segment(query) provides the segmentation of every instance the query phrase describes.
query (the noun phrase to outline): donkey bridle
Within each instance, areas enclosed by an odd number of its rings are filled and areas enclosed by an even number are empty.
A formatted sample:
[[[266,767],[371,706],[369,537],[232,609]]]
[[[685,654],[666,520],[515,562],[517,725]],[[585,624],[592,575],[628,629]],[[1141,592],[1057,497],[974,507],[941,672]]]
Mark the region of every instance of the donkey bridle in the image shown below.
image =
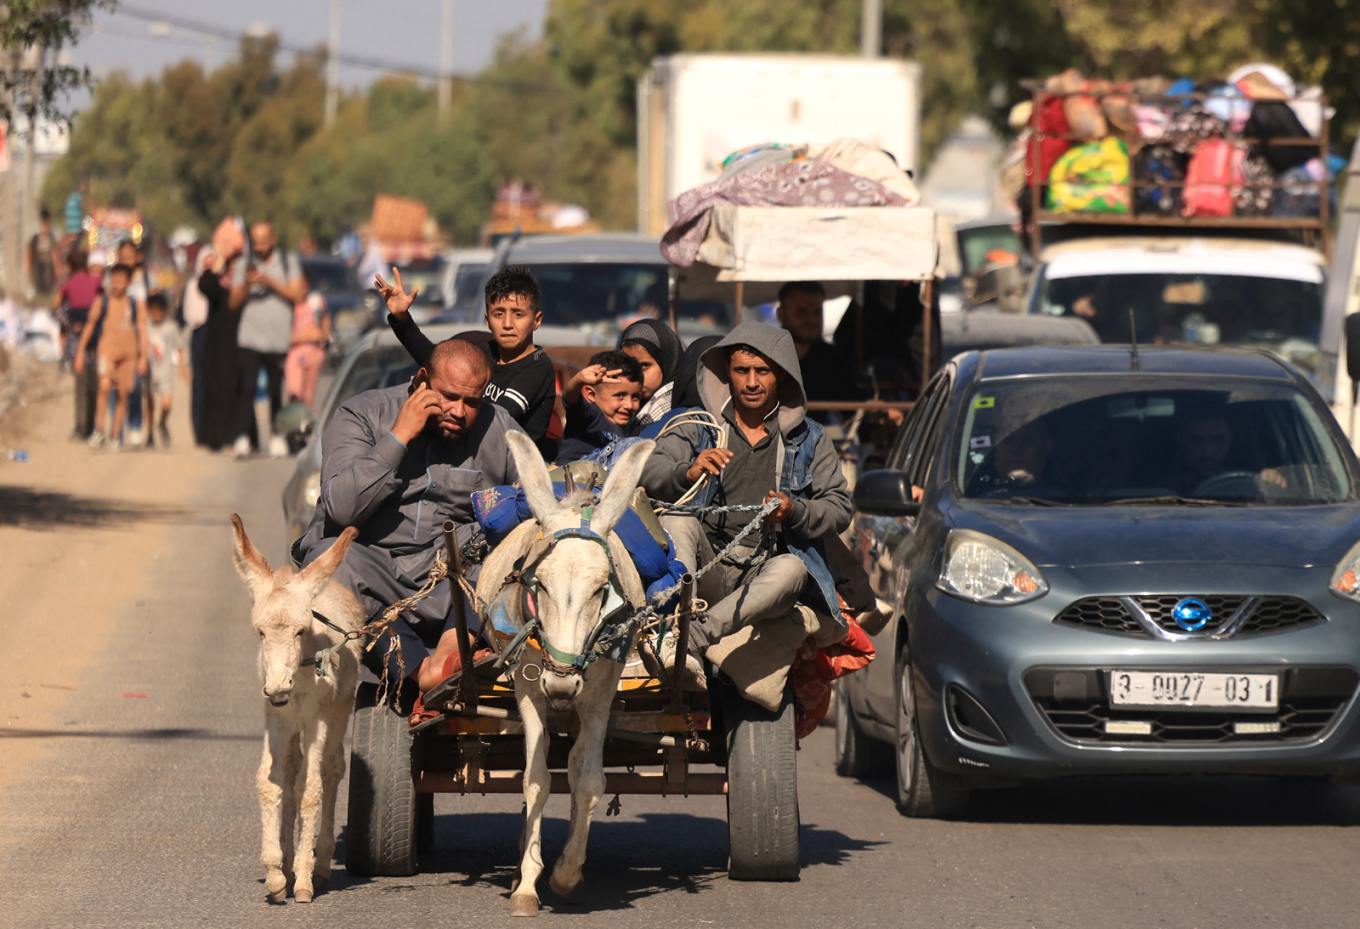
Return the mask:
[[[538,565],[551,551],[556,544],[565,539],[578,539],[596,542],[604,548],[609,567],[609,575],[604,605],[602,604],[598,621],[586,638],[582,653],[565,652],[552,645],[540,621],[537,631],[538,643],[541,647],[544,667],[560,676],[579,674],[592,662],[595,645],[605,627],[613,617],[621,614],[624,622],[633,613],[625,598],[621,606],[606,613],[610,592],[616,591],[618,582],[611,550],[607,539],[595,532],[590,525],[594,507],[587,506],[582,509],[581,526],[555,531],[548,543],[531,564],[520,573],[520,580],[530,595],[536,599],[537,591],[535,572]]]

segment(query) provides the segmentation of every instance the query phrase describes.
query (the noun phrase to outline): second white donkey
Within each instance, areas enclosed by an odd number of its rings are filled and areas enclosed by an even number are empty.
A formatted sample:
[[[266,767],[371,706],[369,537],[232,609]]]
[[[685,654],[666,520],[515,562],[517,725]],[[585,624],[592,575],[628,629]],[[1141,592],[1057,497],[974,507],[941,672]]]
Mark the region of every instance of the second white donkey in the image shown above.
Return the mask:
[[[291,879],[295,902],[311,902],[315,890],[328,882],[335,845],[335,809],[337,790],[345,769],[343,739],[353,708],[358,679],[361,642],[353,638],[337,648],[322,677],[314,666],[301,664],[322,650],[341,644],[343,635],[316,619],[314,610],[345,631],[360,629],[365,621],[358,600],[331,579],[358,531],[349,527],[318,560],[295,574],[290,565],[274,571],[247,537],[240,518],[233,513],[234,565],[254,598],[250,622],[260,636],[259,666],[263,687],[266,730],[257,783],[263,826],[262,856],[270,901],[284,902]]]

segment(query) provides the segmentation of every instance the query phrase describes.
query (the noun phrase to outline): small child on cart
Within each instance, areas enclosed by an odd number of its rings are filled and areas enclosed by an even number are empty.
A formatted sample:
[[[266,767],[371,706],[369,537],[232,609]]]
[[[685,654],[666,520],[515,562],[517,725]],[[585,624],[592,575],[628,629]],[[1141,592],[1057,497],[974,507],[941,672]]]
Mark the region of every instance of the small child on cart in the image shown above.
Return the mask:
[[[147,299],[147,338],[149,361],[149,388],[146,394],[146,420],[149,434],[154,423],[160,443],[168,448],[171,441],[168,424],[174,393],[174,379],[177,371],[183,376],[187,377],[181,345],[181,330],[177,321],[169,316],[166,298],[163,293],[153,293]]]
[[[630,426],[640,406],[643,377],[641,367],[635,358],[623,351],[603,351],[592,356],[588,365],[573,375],[564,387],[562,396],[565,412],[564,432],[557,462],[563,464],[584,458],[628,435]]]

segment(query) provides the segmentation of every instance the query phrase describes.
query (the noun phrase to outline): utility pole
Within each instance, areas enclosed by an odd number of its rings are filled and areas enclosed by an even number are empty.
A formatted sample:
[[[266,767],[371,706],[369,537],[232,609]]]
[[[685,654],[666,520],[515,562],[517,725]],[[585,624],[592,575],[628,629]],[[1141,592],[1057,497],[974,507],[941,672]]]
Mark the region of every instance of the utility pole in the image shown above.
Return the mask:
[[[327,129],[334,123],[338,107],[338,59],[340,32],[341,0],[331,0],[330,11],[330,28],[327,61],[325,107],[324,116],[324,125]]]
[[[882,29],[883,9],[882,0],[862,0],[861,45],[861,57],[874,58],[880,57],[882,46]]]
[[[437,90],[437,106],[440,120],[446,119],[452,102],[453,29],[453,0],[442,0],[441,44],[440,73]]]
[[[38,221],[38,210],[35,179],[35,158],[39,129],[36,107],[34,114],[29,121],[29,132],[25,149],[23,203],[20,225],[22,230],[19,241],[23,247],[28,242],[31,235],[36,234]],[[40,44],[31,48],[32,62],[29,95],[30,102],[39,96],[45,69],[45,47]]]

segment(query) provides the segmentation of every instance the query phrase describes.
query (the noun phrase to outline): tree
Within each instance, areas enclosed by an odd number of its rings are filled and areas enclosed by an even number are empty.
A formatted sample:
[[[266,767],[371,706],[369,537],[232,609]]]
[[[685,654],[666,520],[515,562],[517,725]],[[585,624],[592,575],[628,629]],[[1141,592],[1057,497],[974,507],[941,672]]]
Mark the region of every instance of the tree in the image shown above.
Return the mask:
[[[95,8],[111,9],[115,0],[4,0],[0,5],[0,121],[12,126],[15,113],[23,113],[29,126],[35,125],[39,118],[60,119],[66,116],[60,109],[58,101],[71,91],[89,85],[90,77],[88,70],[59,65],[44,68],[44,54],[77,42],[80,25]]]

